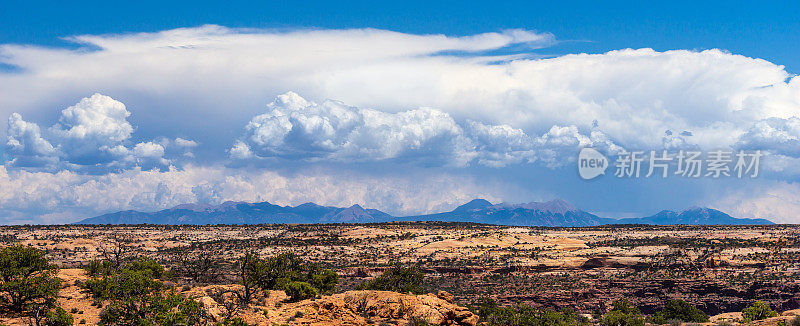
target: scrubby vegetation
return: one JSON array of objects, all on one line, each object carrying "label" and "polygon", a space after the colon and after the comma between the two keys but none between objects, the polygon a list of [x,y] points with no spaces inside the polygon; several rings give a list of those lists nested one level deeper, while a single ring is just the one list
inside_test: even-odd
[{"label": "scrubby vegetation", "polygon": [[673,322],[698,323],[708,322],[709,318],[707,314],[686,302],[686,301],[673,299],[667,302],[663,310],[655,314],[649,321],[655,324],[665,324]]},{"label": "scrubby vegetation", "polygon": [[485,298],[469,308],[479,317],[481,322],[485,323],[489,326],[561,326],[588,325],[588,319],[569,309],[563,309],[559,311],[555,311],[542,309],[536,309],[524,304],[518,304],[506,307],[500,307],[493,299]]},{"label": "scrubby vegetation", "polygon": [[152,260],[146,259],[138,259],[121,268],[118,272],[99,278],[90,279],[84,285],[98,302],[108,301],[107,304],[100,313],[100,325],[196,325],[206,322],[206,314],[199,303],[191,299],[183,297],[173,288],[156,279],[164,274],[164,267]]},{"label": "scrubby vegetation", "polygon": [[621,299],[612,303],[612,309],[601,317],[600,324],[604,326],[643,326],[645,322],[645,318],[639,309],[626,299]]},{"label": "scrubby vegetation", "polygon": [[304,282],[298,282],[294,281],[285,284],[284,289],[285,293],[289,296],[291,301],[298,301],[306,299],[315,297],[317,294],[317,290],[308,283]]},{"label": "scrubby vegetation", "polygon": [[[34,290],[43,296],[27,304],[15,304],[8,289],[14,282],[3,284],[0,305],[4,314],[43,325],[61,316],[52,292],[63,286],[61,304],[79,321],[94,322],[99,307],[114,307],[121,283],[130,282],[159,293],[161,298],[130,296],[145,307],[167,305],[170,314],[184,314],[175,302],[186,296],[208,295],[220,303],[220,308],[226,324],[238,324],[237,317],[263,312],[263,302],[277,302],[268,290],[285,290],[292,300],[357,289],[386,290],[405,293],[450,292],[459,306],[482,297],[492,297],[502,304],[500,316],[565,314],[556,307],[568,307],[584,313],[597,311],[591,323],[639,325],[642,319],[651,324],[697,323],[724,312],[742,311],[742,302],[764,301],[745,310],[748,320],[771,317],[769,306],[791,309],[800,297],[797,290],[800,285],[800,227],[792,226],[612,226],[589,228],[513,228],[463,223],[402,223],[343,225],[159,226],[12,226],[0,228],[0,245],[8,247],[21,243],[40,249],[51,266],[29,276],[55,279],[58,263],[71,280],[79,274],[66,269],[83,267],[92,278],[84,285],[98,301],[91,309],[92,318],[71,310],[72,302],[63,302],[63,292],[80,291],[74,282],[40,282],[44,287]],[[628,298],[631,309],[607,306],[616,298]],[[513,303],[522,301],[527,304],[520,307]]]},{"label": "scrubby vegetation", "polygon": [[2,303],[2,309],[14,314],[21,314],[31,319],[32,324],[39,325],[49,320],[48,316],[53,317],[53,324],[57,315],[51,314],[51,310],[58,309],[56,300],[62,281],[56,277],[59,269],[55,264],[51,264],[45,256],[44,251],[32,247],[19,245],[3,248],[0,252],[0,303]]},{"label": "scrubby vegetation", "polygon": [[[292,290],[308,286],[316,296],[317,292],[325,294],[333,293],[338,282],[338,274],[328,269],[322,269],[319,265],[302,260],[291,253],[285,253],[263,259],[252,253],[247,253],[240,260],[239,267],[242,285],[244,285],[244,297],[246,301],[250,300],[254,289],[269,290],[285,290],[289,285]],[[303,295],[312,292],[310,291],[303,291]]]},{"label": "scrubby vegetation", "polygon": [[422,284],[424,280],[425,272],[418,266],[406,267],[397,261],[381,275],[371,280],[361,283],[357,288],[361,290],[369,290],[392,291],[402,293],[422,294],[424,291]]},{"label": "scrubby vegetation", "polygon": [[770,304],[760,301],[756,301],[755,303],[748,307],[742,310],[742,319],[745,323],[764,319],[774,317],[778,315],[773,309],[772,311]]},{"label": "scrubby vegetation", "polygon": [[61,307],[57,307],[52,311],[48,312],[45,317],[43,325],[48,326],[70,326],[74,324],[74,319],[72,315],[68,313]]},{"label": "scrubby vegetation", "polygon": [[[198,302],[182,296],[174,286],[169,286],[159,279],[169,276],[173,273],[154,260],[146,258],[140,258],[132,261],[121,263],[118,269],[115,264],[94,262],[87,268],[94,277],[83,284],[98,302],[108,302],[101,314],[101,325],[194,325],[207,321],[206,313]],[[239,261],[238,269],[242,291],[231,289],[212,294],[213,298],[219,303],[226,316],[220,325],[244,325],[240,318],[235,317],[236,312],[250,304],[255,294],[265,290],[284,290],[293,302],[317,296],[318,292],[323,293],[332,293],[338,281],[338,274],[330,270],[321,268],[315,264],[304,261],[289,253],[263,259],[252,253],[247,253]]]}]

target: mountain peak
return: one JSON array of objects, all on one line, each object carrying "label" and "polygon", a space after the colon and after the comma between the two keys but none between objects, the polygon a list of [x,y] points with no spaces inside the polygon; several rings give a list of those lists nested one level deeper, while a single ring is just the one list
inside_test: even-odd
[{"label": "mountain peak", "polygon": [[213,208],[213,206],[209,204],[197,203],[189,203],[187,204],[180,204],[175,206],[170,209],[173,210],[187,210],[191,211],[198,212],[209,210]]},{"label": "mountain peak", "polygon": [[520,205],[522,208],[540,211],[560,214],[564,214],[567,212],[575,212],[580,210],[576,207],[563,199],[555,199],[545,202],[532,202],[525,204]]},{"label": "mountain peak", "polygon": [[302,204],[301,204],[295,207],[298,208],[312,208],[323,207],[315,203],[311,202],[307,202]]},{"label": "mountain peak", "polygon": [[[216,207],[224,208],[234,206],[241,204],[248,204],[247,202],[239,201],[226,201]],[[267,203],[268,205],[268,202],[264,202],[262,203]]]},{"label": "mountain peak", "polygon": [[487,207],[493,206],[493,204],[485,199],[479,199],[474,199],[469,202],[455,208],[454,211],[469,211],[486,208]]},{"label": "mountain peak", "polygon": [[672,211],[664,210],[652,216],[646,217],[638,220],[634,219],[628,219],[627,222],[662,225],[676,225],[680,224],[685,225],[742,225],[765,224],[772,224],[771,221],[760,219],[735,218],[724,212],[714,209],[706,207],[693,206],[683,210],[679,213]]},{"label": "mountain peak", "polygon": [[557,209],[567,211],[577,211],[578,209],[577,207],[566,201],[562,199],[554,199],[552,200],[544,203],[546,206],[552,209]]},{"label": "mountain peak", "polygon": [[347,222],[351,223],[366,222],[371,222],[375,220],[375,217],[373,216],[366,210],[358,204],[355,204],[351,206],[343,209],[331,217],[330,216],[330,220],[336,222]]},{"label": "mountain peak", "polygon": [[702,206],[693,205],[695,206],[691,206],[683,210],[682,212],[693,211],[700,211],[709,210],[709,208],[705,207],[700,207]]}]

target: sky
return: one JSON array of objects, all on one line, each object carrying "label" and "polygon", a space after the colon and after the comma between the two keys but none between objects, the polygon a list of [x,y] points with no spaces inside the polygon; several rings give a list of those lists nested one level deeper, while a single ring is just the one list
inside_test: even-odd
[{"label": "sky", "polygon": [[[663,209],[680,210],[692,206],[714,207],[737,217],[761,217],[782,223],[800,223],[800,77],[798,3],[755,4],[735,1],[694,3],[588,2],[415,2],[389,3],[367,2],[133,2],[85,1],[79,4],[5,0],[0,6],[0,116],[8,121],[0,126],[0,223],[67,223],[103,213],[131,209],[151,211],[194,202],[216,204],[229,200],[295,205],[307,202],[339,206],[360,205],[400,215],[446,211],[475,198],[514,203],[562,198],[587,211],[609,217],[648,216]],[[764,152],[757,177],[616,177],[613,164],[629,151],[683,151]],[[577,172],[577,154],[586,146],[600,150],[612,166],[596,179],[583,180]]]}]

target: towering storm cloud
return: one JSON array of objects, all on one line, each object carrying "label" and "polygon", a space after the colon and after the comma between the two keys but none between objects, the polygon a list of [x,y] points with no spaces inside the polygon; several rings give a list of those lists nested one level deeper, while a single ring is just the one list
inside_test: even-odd
[{"label": "towering storm cloud", "polygon": [[[219,202],[227,200],[266,200],[293,205],[312,200],[321,204],[364,204],[399,214],[428,212],[452,207],[475,196],[490,197],[496,201],[526,201],[558,196],[602,211],[621,206],[630,213],[649,213],[654,207],[636,201],[636,192],[649,191],[657,197],[675,196],[674,205],[700,204],[729,210],[736,215],[798,222],[791,209],[800,201],[796,190],[800,175],[800,80],[776,63],[717,50],[660,52],[649,49],[623,49],[600,54],[571,54],[544,58],[531,52],[558,43],[553,34],[514,30],[460,37],[407,34],[375,29],[270,31],[206,26],[150,33],[70,36],[76,47],[64,48],[9,44],[0,45],[0,62],[14,69],[0,70],[0,114],[9,122],[0,128],[4,136],[0,217],[7,221],[68,222],[101,212],[131,208],[151,210],[188,202]],[[581,182],[574,170],[575,156],[582,147],[593,147],[611,155],[622,150],[702,149],[764,150],[764,175],[746,184],[708,181],[665,184],[641,179],[639,183]],[[616,190],[603,200],[587,198],[582,190],[603,185]],[[413,195],[424,191],[429,200]]]}]

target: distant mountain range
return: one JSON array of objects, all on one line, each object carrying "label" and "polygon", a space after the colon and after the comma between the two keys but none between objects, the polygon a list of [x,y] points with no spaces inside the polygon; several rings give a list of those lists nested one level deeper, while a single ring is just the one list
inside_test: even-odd
[{"label": "distant mountain range", "polygon": [[619,219],[605,218],[583,211],[563,200],[558,199],[546,202],[533,202],[522,204],[493,204],[483,199],[475,199],[449,212],[423,215],[396,217],[375,209],[365,209],[358,205],[342,208],[308,203],[296,206],[281,206],[268,203],[225,202],[219,205],[195,204],[186,204],[155,212],[143,212],[131,210],[106,214],[81,220],[78,224],[191,224],[197,225],[218,224],[326,223],[372,223],[396,221],[426,221],[469,222],[491,224],[521,226],[574,227],[615,224],[688,225],[749,225],[774,224],[770,220],[736,218],[715,209],[694,207],[678,212],[665,210],[649,217]]},{"label": "distant mountain range", "polygon": [[475,199],[449,212],[415,216],[402,217],[401,220],[410,221],[436,221],[459,222],[469,222],[493,224],[523,226],[593,226],[616,223],[614,219],[602,218],[578,209],[565,201],[559,199],[546,202],[534,202],[523,204],[507,204],[503,203],[495,205],[483,199]]},{"label": "distant mountain range", "polygon": [[143,212],[131,210],[106,214],[82,220],[78,224],[193,224],[197,225],[214,224],[259,224],[282,223],[364,223],[393,221],[394,217],[378,210],[372,209],[365,209],[358,205],[342,208],[307,203],[296,206],[280,206],[265,202],[257,203],[233,202],[229,201],[216,206],[204,204],[186,204],[155,212]]},{"label": "distant mountain range", "polygon": [[683,224],[688,225],[755,225],[774,224],[773,222],[763,219],[734,218],[727,214],[718,210],[708,208],[696,207],[691,207],[681,212],[677,212],[664,210],[652,216],[641,218],[632,218],[615,220],[616,222],[625,224],[634,223],[642,224],[663,225]]}]

